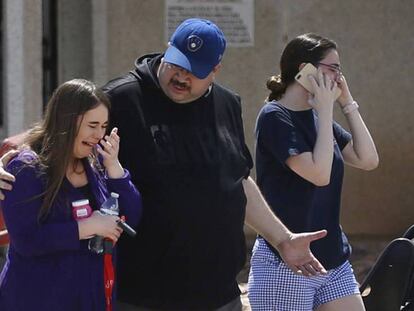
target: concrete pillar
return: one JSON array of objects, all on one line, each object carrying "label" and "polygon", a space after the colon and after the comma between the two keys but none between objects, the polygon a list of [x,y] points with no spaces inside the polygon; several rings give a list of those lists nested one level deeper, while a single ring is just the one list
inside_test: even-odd
[{"label": "concrete pillar", "polygon": [[93,80],[96,84],[100,86],[105,84],[110,78],[108,75],[108,15],[107,0],[92,0],[92,46],[93,75]]},{"label": "concrete pillar", "polygon": [[4,31],[3,29],[4,41],[3,57],[4,65],[3,80],[4,96],[3,100],[4,114],[4,126],[2,136],[4,137],[16,134],[27,128],[40,119],[42,112],[42,33],[41,16],[42,0],[27,1],[23,0],[4,0]]},{"label": "concrete pillar", "polygon": [[58,84],[74,78],[92,79],[92,30],[91,7],[91,2],[82,0],[73,0],[69,1],[63,0],[58,0],[58,37],[57,41],[58,47]]}]

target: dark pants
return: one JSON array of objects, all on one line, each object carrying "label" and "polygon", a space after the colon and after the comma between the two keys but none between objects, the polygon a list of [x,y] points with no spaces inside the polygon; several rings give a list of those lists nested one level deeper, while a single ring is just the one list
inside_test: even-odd
[{"label": "dark pants", "polygon": [[[237,298],[225,305],[221,307],[216,309],[212,309],[211,311],[242,311],[242,304],[239,296]],[[124,303],[118,302],[117,306],[118,306],[117,310],[120,311],[161,311],[163,310],[141,307],[132,305]]]}]

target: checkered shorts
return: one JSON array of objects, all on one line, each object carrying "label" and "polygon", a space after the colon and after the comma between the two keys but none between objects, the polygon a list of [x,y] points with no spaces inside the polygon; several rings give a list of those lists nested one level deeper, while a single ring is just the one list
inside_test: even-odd
[{"label": "checkered shorts", "polygon": [[294,274],[269,248],[266,243],[262,238],[258,238],[254,246],[249,277],[249,286],[248,290],[250,303],[253,311],[309,311],[314,310],[323,304],[343,297],[360,293],[357,281],[356,281],[351,264],[347,261],[339,267],[328,271],[327,275],[321,275],[309,277]]}]

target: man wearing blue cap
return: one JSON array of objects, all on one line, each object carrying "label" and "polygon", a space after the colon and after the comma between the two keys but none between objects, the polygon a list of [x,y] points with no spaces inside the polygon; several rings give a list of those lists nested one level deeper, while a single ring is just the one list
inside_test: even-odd
[{"label": "man wearing blue cap", "polygon": [[326,272],[310,252],[309,243],[326,235],[325,231],[311,233],[293,234],[273,215],[249,174],[252,167],[252,160],[244,139],[240,99],[238,95],[214,82],[215,76],[219,71],[226,44],[222,31],[211,21],[199,19],[187,19],[176,29],[164,54],[152,54],[143,56],[136,61],[136,68],[124,76],[111,81],[102,88],[110,97],[112,103],[111,122],[117,127],[122,139],[119,156],[121,161],[131,174],[133,182],[141,192],[144,206],[143,218],[136,239],[125,236],[118,241],[118,295],[120,302],[119,310],[241,310],[240,293],[235,277],[245,264],[245,243],[243,229],[244,220],[278,250],[285,262],[297,273],[308,275]]},{"label": "man wearing blue cap", "polygon": [[134,183],[141,191],[144,207],[143,219],[136,239],[125,237],[119,241],[118,290],[121,310],[241,310],[240,293],[235,277],[245,264],[245,244],[243,230],[244,220],[273,243],[293,270],[306,275],[324,272],[323,268],[310,252],[309,243],[326,235],[325,231],[308,234],[293,234],[272,214],[249,175],[253,163],[244,139],[240,100],[239,96],[214,82],[215,76],[219,72],[226,44],[222,31],[211,21],[196,18],[184,21],[175,31],[164,54],[152,54],[143,56],[136,61],[136,68],[125,76],[110,81],[103,89],[110,97],[112,104],[111,120],[118,129],[122,139],[120,159],[130,172]]}]

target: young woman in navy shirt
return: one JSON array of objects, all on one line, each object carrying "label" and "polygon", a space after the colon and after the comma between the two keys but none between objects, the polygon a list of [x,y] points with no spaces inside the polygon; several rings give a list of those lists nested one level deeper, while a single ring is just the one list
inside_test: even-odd
[{"label": "young woman in navy shirt", "polygon": [[[359,112],[358,105],[352,96],[342,72],[336,44],[332,41],[315,34],[304,34],[290,41],[281,56],[280,65],[281,75],[269,78],[267,85],[271,92],[257,119],[256,132],[257,141],[256,154],[257,183],[271,207],[291,231],[300,232],[327,229],[328,233],[325,238],[314,242],[311,246],[312,251],[327,270],[326,274],[310,277],[314,272],[312,266],[306,264],[292,268],[295,273],[286,266],[275,249],[261,237],[257,238],[252,257],[249,281],[249,298],[253,310],[293,310],[298,311],[365,310],[349,260],[350,247],[339,223],[341,192],[344,169],[344,163],[360,169],[371,170],[378,166],[378,157],[373,140]],[[309,92],[295,80],[295,76],[308,62],[317,67],[316,75],[308,75],[313,91]],[[336,103],[341,108],[350,129],[350,134],[333,120],[333,108]]]}]

